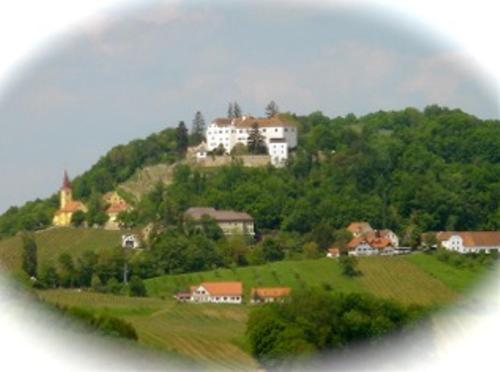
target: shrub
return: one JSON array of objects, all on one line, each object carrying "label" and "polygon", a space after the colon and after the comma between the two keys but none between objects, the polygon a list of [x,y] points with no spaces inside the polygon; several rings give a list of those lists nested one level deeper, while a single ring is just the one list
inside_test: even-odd
[{"label": "shrub", "polygon": [[143,281],[139,277],[135,276],[133,276],[130,281],[129,284],[129,295],[133,297],[146,297],[147,295],[147,291]]}]

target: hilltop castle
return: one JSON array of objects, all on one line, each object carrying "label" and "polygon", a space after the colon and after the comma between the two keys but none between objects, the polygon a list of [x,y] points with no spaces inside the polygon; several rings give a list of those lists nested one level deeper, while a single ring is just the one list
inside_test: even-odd
[{"label": "hilltop castle", "polygon": [[268,118],[257,118],[250,116],[244,116],[240,118],[220,118],[214,119],[208,127],[206,132],[207,144],[207,150],[211,151],[222,145],[226,153],[230,153],[234,146],[239,143],[247,146],[249,136],[253,125],[257,126],[260,134],[262,135],[267,148],[267,151],[273,165],[283,164],[288,158],[289,149],[294,149],[297,145],[297,128],[294,124],[287,121],[280,116],[278,115]]},{"label": "hilltop castle", "polygon": [[63,184],[59,192],[60,196],[60,206],[59,210],[55,214],[53,220],[53,226],[69,226],[71,222],[72,215],[77,211],[81,211],[85,213],[88,211],[87,207],[82,202],[73,200],[72,190],[72,186],[67,173],[66,170],[64,174]]}]

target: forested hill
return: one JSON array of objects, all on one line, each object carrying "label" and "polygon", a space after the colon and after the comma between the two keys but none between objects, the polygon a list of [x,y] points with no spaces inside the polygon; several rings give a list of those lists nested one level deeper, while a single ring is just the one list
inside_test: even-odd
[{"label": "forested hill", "polygon": [[[87,171],[73,180],[73,188],[74,198],[87,201],[94,194],[101,194],[115,189],[117,185],[131,177],[137,169],[149,165],[161,163],[174,163],[178,158],[176,151],[176,138],[175,129],[168,128],[145,139],[134,140],[125,145],[120,145],[113,148]],[[59,201],[58,195],[54,194],[48,199],[29,202],[22,207],[12,207],[0,217],[0,237],[10,236],[21,230],[35,230],[44,228],[50,225],[54,213],[58,207]]]},{"label": "forested hill", "polygon": [[[386,227],[416,235],[419,231],[449,229],[478,229],[491,230],[500,228],[500,120],[481,120],[459,110],[430,106],[422,111],[411,108],[400,111],[372,113],[359,118],[351,114],[344,117],[329,118],[319,112],[304,116],[290,115],[299,125],[299,146],[287,167],[282,169],[249,169],[233,166],[206,173],[180,166],[167,193],[152,192],[138,207],[137,224],[153,219],[162,219],[191,205],[204,205],[248,211],[255,217],[258,229],[276,229],[304,233],[340,228],[352,220],[368,220],[375,227]],[[148,164],[163,162],[173,162],[177,159],[175,130],[169,129],[145,139],[114,148],[86,173],[75,180],[75,195],[84,199],[90,197],[90,193],[108,191],[132,175],[136,169]],[[12,208],[0,218],[0,235],[9,235],[21,229],[31,229],[46,226],[58,201],[53,198],[49,201],[30,203],[20,209]]]}]

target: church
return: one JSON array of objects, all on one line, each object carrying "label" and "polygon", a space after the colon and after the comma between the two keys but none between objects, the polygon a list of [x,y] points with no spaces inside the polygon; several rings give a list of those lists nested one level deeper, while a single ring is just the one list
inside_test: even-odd
[{"label": "church", "polygon": [[[80,211],[87,214],[88,210],[86,205],[80,201],[73,200],[72,186],[66,171],[64,174],[63,184],[59,192],[60,196],[60,208],[55,213],[53,220],[53,226],[70,226],[72,217],[75,212]],[[104,226],[105,229],[114,230],[120,229],[120,224],[118,220],[118,215],[122,212],[130,211],[133,208],[115,191],[106,193],[102,198],[104,204],[106,207],[106,213],[108,217],[108,220]]]},{"label": "church", "polygon": [[53,226],[67,226],[71,225],[71,219],[73,214],[77,211],[81,211],[85,213],[88,211],[87,207],[82,202],[73,200],[72,190],[72,186],[67,173],[66,170],[64,174],[63,184],[59,192],[60,196],[60,208],[56,212],[53,219]]}]

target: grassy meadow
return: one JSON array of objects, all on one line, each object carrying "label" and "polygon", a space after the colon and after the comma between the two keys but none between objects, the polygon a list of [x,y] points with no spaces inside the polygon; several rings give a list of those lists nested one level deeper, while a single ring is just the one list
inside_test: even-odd
[{"label": "grassy meadow", "polygon": [[[118,246],[121,244],[122,231],[112,231],[100,229],[90,229],[65,227],[66,228],[53,228],[42,231],[35,234],[36,241],[38,246],[38,256],[40,268],[46,263],[56,259],[61,254],[65,252],[77,257],[87,250],[92,250],[97,251]],[[0,241],[0,267],[4,267],[7,270],[17,270],[21,268],[22,246],[22,241],[20,236],[16,236]]]}]

